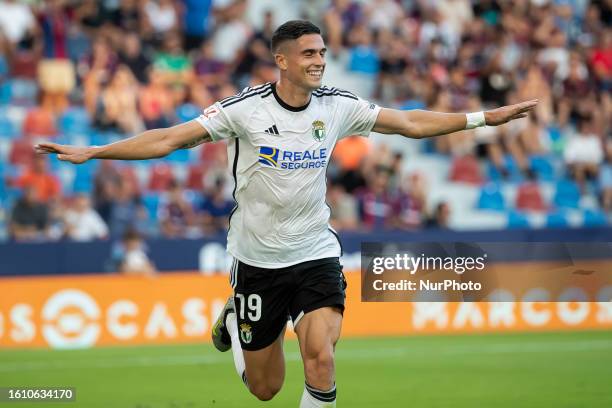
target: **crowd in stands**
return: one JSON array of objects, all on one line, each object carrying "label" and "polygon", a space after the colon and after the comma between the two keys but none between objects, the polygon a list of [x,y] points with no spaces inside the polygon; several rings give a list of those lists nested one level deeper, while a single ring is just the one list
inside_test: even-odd
[{"label": "crowd in stands", "polygon": [[[197,117],[202,109],[244,87],[277,80],[277,73],[268,45],[277,21],[274,9],[267,10],[257,25],[246,19],[249,0],[29,0],[0,0],[0,219],[4,217],[5,236],[20,241],[69,239],[80,241],[134,236],[200,237],[224,232],[234,204],[224,145],[204,145],[190,151],[177,151],[164,160],[139,163],[96,161],[77,167],[60,162],[53,156],[33,156],[32,143],[40,137],[61,143],[104,144],[148,129],[168,126]],[[322,26],[332,62],[342,61],[347,71],[375,84],[370,95],[359,95],[388,107],[456,112],[476,111],[537,98],[537,110],[528,118],[498,127],[483,127],[421,142],[423,153],[446,156],[451,163],[449,181],[482,185],[484,195],[506,183],[519,184],[516,210],[548,212],[567,207],[578,209],[586,196],[595,224],[606,224],[612,212],[612,37],[611,2],[580,0],[320,0],[304,2],[288,1],[300,15]],[[450,228],[453,201],[428,201],[427,170],[405,172],[406,155],[364,138],[350,136],[337,145],[329,171],[328,202],[332,209],[331,224],[339,230]],[[538,182],[554,183],[557,190],[553,203],[543,199]],[[479,207],[497,209],[490,202]],[[566,190],[572,198],[564,202]]]}]

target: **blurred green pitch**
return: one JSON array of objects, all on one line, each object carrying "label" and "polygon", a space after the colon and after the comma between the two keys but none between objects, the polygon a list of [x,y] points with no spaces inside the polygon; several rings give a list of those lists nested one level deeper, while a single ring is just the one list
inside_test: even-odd
[{"label": "blurred green pitch", "polygon": [[[506,334],[388,338],[342,339],[337,350],[338,407],[414,407],[418,408],[529,407],[590,407],[612,407],[612,331],[530,334]],[[76,386],[77,403],[0,403],[0,407],[137,408],[260,407],[297,407],[303,385],[303,374],[296,341],[286,343],[287,373],[284,388],[271,402],[261,403],[249,394],[234,371],[231,352],[222,354],[214,350],[210,344],[179,346],[103,348],[88,350],[50,351],[0,350],[0,386]]]}]

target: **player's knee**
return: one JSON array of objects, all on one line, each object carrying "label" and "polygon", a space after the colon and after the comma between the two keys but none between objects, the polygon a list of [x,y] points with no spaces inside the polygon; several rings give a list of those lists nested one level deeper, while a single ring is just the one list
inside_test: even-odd
[{"label": "player's knee", "polygon": [[305,359],[304,363],[307,382],[313,386],[318,388],[325,389],[333,385],[334,363],[333,354],[329,351],[323,351],[318,353],[310,358]]},{"label": "player's knee", "polygon": [[262,401],[269,401],[280,391],[280,387],[268,384],[262,383],[263,384],[259,384],[249,385],[249,389],[252,394]]},{"label": "player's knee", "polygon": [[265,401],[271,400],[280,390],[282,386],[282,381],[269,381],[265,379],[261,379],[260,381],[248,381],[248,387],[250,392],[260,400]]}]

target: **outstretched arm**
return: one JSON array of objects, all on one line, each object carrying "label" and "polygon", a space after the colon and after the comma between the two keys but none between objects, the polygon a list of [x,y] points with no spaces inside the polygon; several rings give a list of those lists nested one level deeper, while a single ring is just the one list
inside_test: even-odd
[{"label": "outstretched arm", "polygon": [[[423,138],[442,135],[466,129],[468,123],[466,113],[445,113],[421,110],[402,111],[391,109],[383,108],[378,116],[372,131],[387,134],[398,134],[412,138]],[[526,117],[528,112],[537,105],[537,99],[503,107],[483,112],[485,123],[479,125],[497,126],[515,119]]]},{"label": "outstretched arm", "polygon": [[57,153],[60,160],[78,164],[82,163],[90,159],[104,159],[139,160],[163,157],[180,148],[190,148],[212,140],[204,127],[194,120],[188,122],[168,128],[148,130],[130,138],[106,145],[82,147],[58,144],[50,142],[43,142],[35,145],[35,151],[40,154]]}]

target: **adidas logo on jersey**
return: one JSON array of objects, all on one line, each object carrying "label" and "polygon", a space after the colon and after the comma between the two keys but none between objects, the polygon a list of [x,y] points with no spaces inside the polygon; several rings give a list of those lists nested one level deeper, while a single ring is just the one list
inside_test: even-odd
[{"label": "adidas logo on jersey", "polygon": [[269,134],[278,135],[280,134],[275,124],[274,125],[264,131],[264,132]]}]

